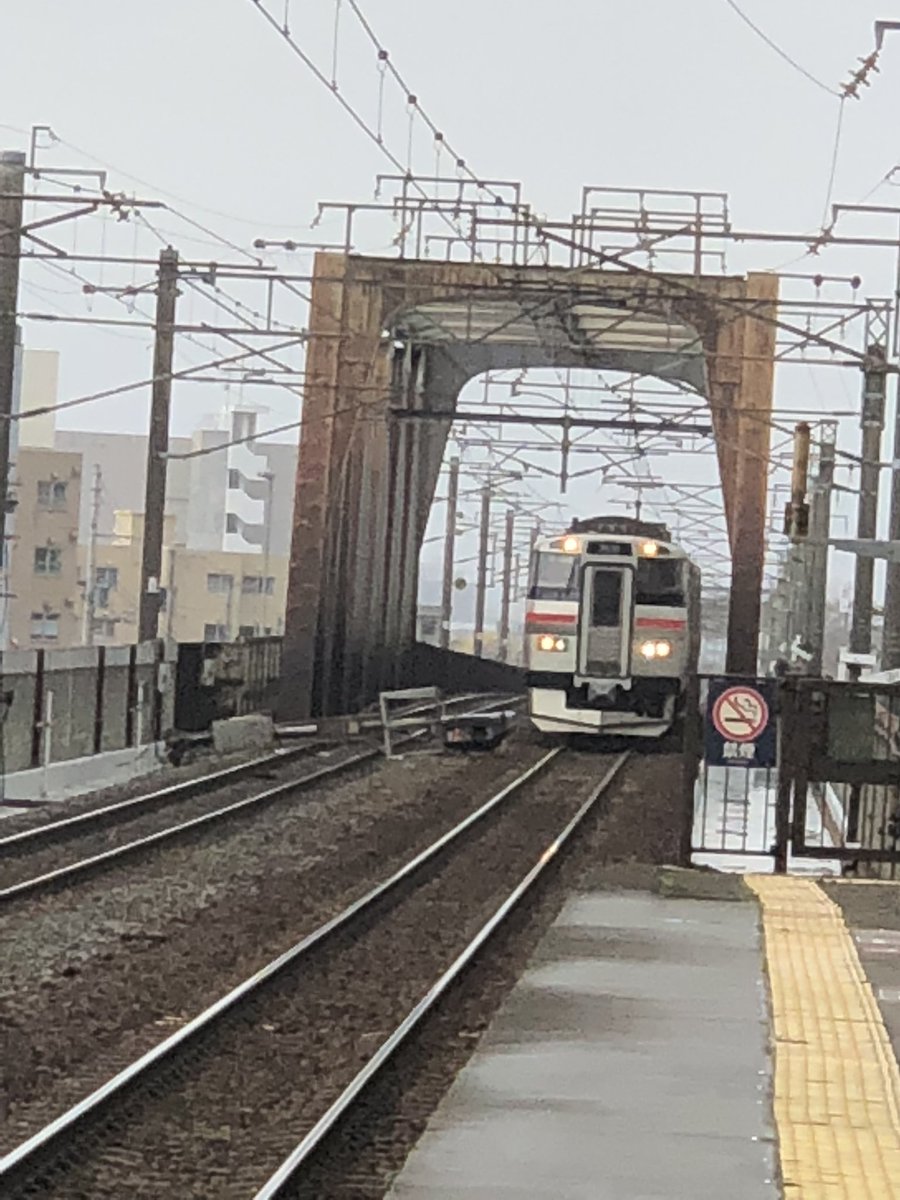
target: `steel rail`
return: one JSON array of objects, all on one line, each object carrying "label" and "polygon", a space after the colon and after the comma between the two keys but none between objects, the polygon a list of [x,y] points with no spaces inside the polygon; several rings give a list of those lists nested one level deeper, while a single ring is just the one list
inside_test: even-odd
[{"label": "steel rail", "polygon": [[[299,778],[290,780],[208,812],[121,845],[62,866],[0,889],[0,907],[28,895],[53,887],[94,871],[105,864],[143,852],[154,846],[229,817],[244,810],[276,799],[289,793],[304,791],[323,780],[338,776],[381,756],[383,748],[372,746],[338,763],[328,765]],[[498,700],[482,706],[478,711],[488,711],[502,704],[508,704],[509,700]],[[421,736],[418,732],[404,736],[398,743],[402,745]],[[471,701],[470,696],[444,703],[460,703]]]},{"label": "steel rail", "polygon": [[[96,1117],[114,1101],[160,1064],[168,1060],[220,1018],[330,936],[347,927],[357,917],[370,909],[544,770],[564,752],[561,748],[554,748],[469,815],[384,880],[377,884],[338,914],[318,927],[90,1094],[0,1159],[0,1194],[7,1194],[6,1189],[21,1184],[38,1169],[40,1160],[62,1149],[63,1142],[77,1134],[89,1119]],[[562,843],[559,837],[549,848]],[[608,773],[602,785],[612,776]],[[628,756],[622,755],[618,765]]]},{"label": "steel rail", "polygon": [[274,1200],[293,1179],[327,1135],[346,1114],[360,1095],[470,963],[480,949],[515,908],[554,859],[606,790],[631,754],[625,750],[616,760],[561,832],[546,848],[532,867],[457,957],[375,1052],[340,1095],[256,1194],[252,1200]]},{"label": "steel rail", "polygon": [[185,780],[154,791],[127,798],[56,821],[50,822],[20,831],[0,839],[0,857],[10,851],[14,852],[21,846],[51,838],[61,832],[76,831],[95,823],[100,824],[132,809],[157,803],[162,804],[224,786],[244,776],[268,767],[282,764],[309,753],[313,746],[306,745],[275,752],[189,780]]},{"label": "steel rail", "polygon": [[[192,779],[184,780],[160,789],[118,801],[59,820],[32,827],[0,838],[0,856],[10,851],[15,852],[19,846],[51,838],[60,832],[77,831],[94,823],[103,824],[105,820],[144,805],[162,804],[230,784],[245,775],[250,775],[262,769],[283,764],[308,755],[310,751],[327,742],[317,740],[298,747],[283,749]],[[448,698],[445,703],[453,705],[483,698],[484,693],[472,693],[462,696]],[[414,713],[427,711],[435,705],[422,705],[410,711]],[[311,733],[317,732],[316,723],[308,723]]]}]

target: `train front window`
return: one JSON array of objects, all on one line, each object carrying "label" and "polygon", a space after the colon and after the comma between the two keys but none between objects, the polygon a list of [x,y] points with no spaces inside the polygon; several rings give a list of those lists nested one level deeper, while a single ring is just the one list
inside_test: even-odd
[{"label": "train front window", "polygon": [[578,565],[580,560],[574,556],[560,553],[544,552],[537,555],[529,598],[540,600],[578,600]]},{"label": "train front window", "polygon": [[636,573],[635,604],[643,605],[683,607],[685,603],[684,586],[684,566],[682,560],[672,559],[653,559],[643,558],[638,560]]}]

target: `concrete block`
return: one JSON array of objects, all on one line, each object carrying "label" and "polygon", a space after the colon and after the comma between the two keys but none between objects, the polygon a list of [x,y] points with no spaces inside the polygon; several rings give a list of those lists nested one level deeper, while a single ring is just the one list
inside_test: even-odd
[{"label": "concrete block", "polygon": [[101,749],[106,752],[125,748],[126,725],[128,701],[128,673],[126,656],[124,665],[111,666],[108,657],[104,683],[103,713]]},{"label": "concrete block", "polygon": [[83,669],[90,669],[96,666],[98,655],[96,647],[71,647],[73,648],[47,650],[45,656],[45,672],[56,672]]},{"label": "concrete block", "polygon": [[722,901],[747,901],[753,897],[740,875],[696,868],[683,868],[672,866],[665,866],[658,869],[656,890],[661,896],[675,898]]},{"label": "concrete block", "polygon": [[4,674],[0,682],[1,690],[13,692],[12,703],[0,727],[0,737],[2,741],[2,755],[0,759],[0,769],[7,773],[28,769],[31,765],[36,680],[34,674]]},{"label": "concrete block", "polygon": [[866,929],[900,929],[900,883],[891,881],[875,880],[830,879],[820,881],[820,885],[829,897],[842,908],[847,924]]},{"label": "concrete block", "polygon": [[[46,772],[41,768],[12,773],[5,777],[5,796],[15,800],[42,800],[53,802],[88,794],[103,788],[124,784],[137,777],[162,770],[168,766],[165,744],[159,743],[50,764]],[[5,809],[0,803],[0,817],[12,815],[16,811],[14,806]]]},{"label": "concrete block", "polygon": [[274,745],[274,725],[271,717],[258,714],[250,714],[243,716],[212,722],[213,745],[216,751],[223,754],[254,750],[270,750]]}]

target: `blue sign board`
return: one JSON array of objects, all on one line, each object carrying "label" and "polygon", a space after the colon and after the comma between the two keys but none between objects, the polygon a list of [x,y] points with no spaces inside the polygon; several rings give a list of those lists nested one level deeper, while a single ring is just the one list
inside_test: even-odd
[{"label": "blue sign board", "polygon": [[717,766],[741,766],[749,768],[768,768],[777,765],[777,722],[776,717],[777,683],[772,679],[749,680],[721,677],[710,680],[707,701],[704,730],[704,756],[707,764]]}]

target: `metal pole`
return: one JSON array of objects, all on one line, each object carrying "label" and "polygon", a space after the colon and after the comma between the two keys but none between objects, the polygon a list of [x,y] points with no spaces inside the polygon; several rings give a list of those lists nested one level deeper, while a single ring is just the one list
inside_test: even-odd
[{"label": "metal pole", "polygon": [[[881,669],[896,669],[900,664],[900,564],[889,562],[887,566],[884,612],[884,627]],[[889,539],[900,540],[900,383],[895,389],[895,427],[890,508],[890,520]]]},{"label": "metal pole", "polygon": [[441,648],[449,649],[451,637],[454,560],[457,525],[459,477],[460,463],[458,457],[450,460],[443,566],[440,641]]},{"label": "metal pole", "polygon": [[[17,318],[23,200],[26,157],[23,152],[8,151],[0,153],[0,195],[10,198],[0,198],[0,593],[9,593],[6,518],[10,503],[9,479],[10,475],[11,418],[14,407],[14,390],[16,374]],[[0,649],[6,639],[0,638]]]},{"label": "metal pole", "polygon": [[482,488],[479,552],[476,592],[476,606],[474,640],[474,654],[479,657],[483,657],[484,628],[486,597],[487,567],[490,536],[491,487],[488,483]]},{"label": "metal pole", "polygon": [[264,566],[263,570],[261,615],[262,619],[262,628],[258,631],[265,636],[269,636],[268,613],[268,598],[267,583],[271,566],[271,531],[273,516],[274,474],[270,471],[262,472],[262,477],[267,483],[267,495],[265,505],[264,548]]},{"label": "metal pole", "polygon": [[503,558],[501,616],[499,631],[499,660],[505,662],[509,661],[510,612],[512,593],[513,552],[515,533],[515,511],[509,508],[506,515],[506,525]]},{"label": "metal pole", "polygon": [[[867,349],[861,422],[862,434],[860,489],[857,537],[873,540],[877,534],[878,499],[881,447],[883,430],[886,377],[886,360],[884,346],[872,343]],[[873,598],[874,560],[857,555],[856,561],[853,612],[849,647],[852,654],[870,654]],[[859,677],[859,668],[851,669],[851,676]]]},{"label": "metal pole", "polygon": [[823,427],[819,445],[819,457],[816,479],[813,486],[810,516],[810,572],[808,582],[806,632],[811,651],[810,674],[821,675],[823,669],[824,641],[827,608],[828,546],[831,524],[831,510],[835,465],[836,424],[829,422]]},{"label": "metal pole", "polygon": [[165,509],[168,441],[174,353],[174,329],[178,274],[178,253],[170,247],[160,252],[159,261],[151,410],[147,452],[147,467],[138,630],[138,641],[150,641],[157,639]]}]

